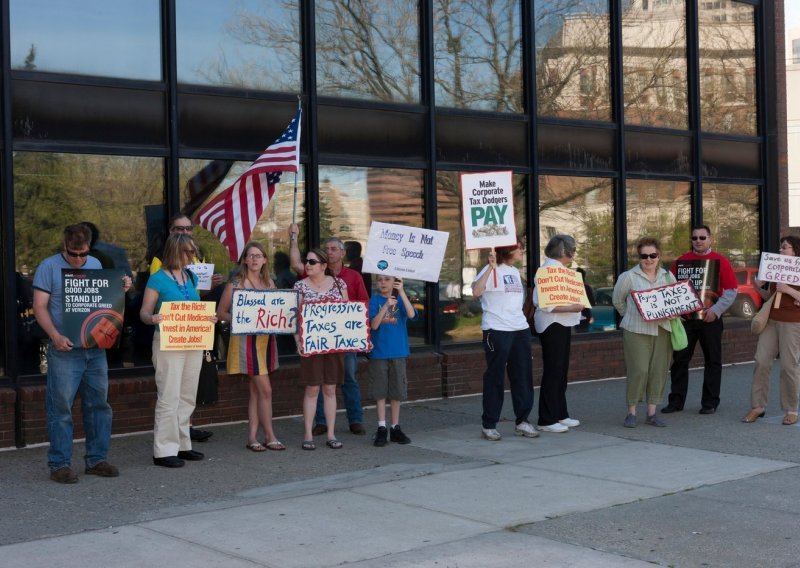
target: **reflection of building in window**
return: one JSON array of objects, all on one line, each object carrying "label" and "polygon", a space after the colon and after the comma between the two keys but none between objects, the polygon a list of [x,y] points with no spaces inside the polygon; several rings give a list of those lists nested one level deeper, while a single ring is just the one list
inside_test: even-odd
[{"label": "reflection of building in window", "polygon": [[800,106],[796,101],[800,100],[800,27],[787,30],[786,39],[786,98],[788,102],[786,106],[787,118],[787,152],[789,191],[789,225],[793,227],[800,227]]},{"label": "reflection of building in window", "polygon": [[792,64],[800,64],[800,39],[793,39],[791,43],[792,43]]}]

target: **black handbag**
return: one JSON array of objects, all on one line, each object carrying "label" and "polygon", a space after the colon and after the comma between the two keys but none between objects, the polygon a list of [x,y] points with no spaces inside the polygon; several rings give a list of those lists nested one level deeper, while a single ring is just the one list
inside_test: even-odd
[{"label": "black handbag", "polygon": [[196,405],[200,406],[215,403],[218,399],[218,371],[216,354],[211,350],[204,350],[198,385],[196,400]]}]

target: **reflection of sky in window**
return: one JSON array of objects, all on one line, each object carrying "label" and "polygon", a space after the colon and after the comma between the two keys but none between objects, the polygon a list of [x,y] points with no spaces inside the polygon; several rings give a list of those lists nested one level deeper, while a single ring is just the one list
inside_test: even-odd
[{"label": "reflection of sky in window", "polygon": [[367,194],[367,168],[344,167],[320,166],[319,177],[321,185],[326,181],[330,182],[331,187],[351,197],[365,199]]},{"label": "reflection of sky in window", "polygon": [[609,12],[608,0],[552,0],[545,2],[534,2],[535,22],[535,44],[537,49],[541,49],[550,41],[552,37],[560,31],[563,26],[565,18],[572,15],[589,14],[607,16]]},{"label": "reflection of sky in window", "polygon": [[36,48],[36,70],[92,75],[157,80],[161,79],[161,56],[159,0],[86,0],[74,1],[30,0],[12,0],[10,4],[11,56],[11,68],[23,68],[31,46]]},{"label": "reflection of sky in window", "polygon": [[784,3],[785,17],[785,27],[788,29],[796,27],[800,27],[800,3],[796,0],[788,0]]}]

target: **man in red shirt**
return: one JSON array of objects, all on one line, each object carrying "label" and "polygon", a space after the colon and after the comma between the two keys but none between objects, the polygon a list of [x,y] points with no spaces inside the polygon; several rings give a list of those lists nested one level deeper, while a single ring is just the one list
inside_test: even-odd
[{"label": "man in red shirt", "polygon": [[671,370],[671,389],[667,405],[661,410],[664,414],[683,410],[688,388],[688,370],[696,344],[699,340],[704,355],[705,365],[700,414],[714,414],[720,401],[722,347],[721,342],[723,329],[722,316],[736,299],[738,284],[731,265],[727,258],[711,250],[712,241],[711,232],[708,226],[703,225],[692,228],[692,251],[681,256],[672,264],[671,271],[679,281],[690,279],[705,306],[703,310],[683,320],[688,340],[687,348],[674,352]]},{"label": "man in red shirt", "polygon": [[[345,248],[344,243],[337,238],[329,238],[324,242],[323,247],[328,256],[328,267],[335,277],[341,278],[347,286],[347,293],[350,301],[360,301],[369,303],[369,296],[361,276],[358,272],[344,266]],[[356,353],[345,353],[345,371],[342,392],[351,434],[365,435],[366,431],[363,425],[363,411],[360,388],[356,375],[358,363]],[[302,261],[297,238],[299,231],[298,225],[293,223],[289,228],[290,242],[290,257],[291,267],[301,278],[305,277],[305,268]],[[327,430],[323,408],[321,392],[318,401],[314,427],[312,431],[314,435],[324,434]]]}]

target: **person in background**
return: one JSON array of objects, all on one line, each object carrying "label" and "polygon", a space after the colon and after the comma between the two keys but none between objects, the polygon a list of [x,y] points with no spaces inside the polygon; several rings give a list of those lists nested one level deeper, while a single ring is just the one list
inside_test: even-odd
[{"label": "person in background", "polygon": [[357,272],[361,275],[365,288],[368,292],[372,290],[372,277],[370,273],[364,273],[363,270],[362,245],[357,241],[344,241],[345,253],[345,260],[347,260],[349,268]]}]

